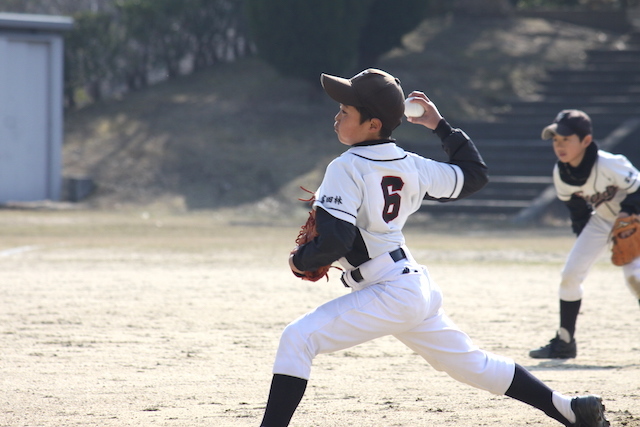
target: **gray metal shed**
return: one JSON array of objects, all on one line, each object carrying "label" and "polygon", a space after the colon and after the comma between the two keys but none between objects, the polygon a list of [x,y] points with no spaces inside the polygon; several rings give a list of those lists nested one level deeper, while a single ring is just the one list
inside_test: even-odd
[{"label": "gray metal shed", "polygon": [[70,17],[9,13],[0,13],[0,203],[48,200],[59,200],[62,182],[61,169],[61,158],[63,138],[63,32],[72,28],[74,22]]}]

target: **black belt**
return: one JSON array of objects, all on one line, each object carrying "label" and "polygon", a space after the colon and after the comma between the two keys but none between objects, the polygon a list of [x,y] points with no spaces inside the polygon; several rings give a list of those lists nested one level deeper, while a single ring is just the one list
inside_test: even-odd
[{"label": "black belt", "polygon": [[[398,262],[399,261],[407,258],[406,254],[402,248],[399,248],[395,250],[388,253],[394,262]],[[359,268],[356,268],[349,273],[354,281],[358,283],[362,282],[364,279],[361,273]],[[349,287],[349,286],[342,276],[341,278],[342,283],[345,287]]]}]

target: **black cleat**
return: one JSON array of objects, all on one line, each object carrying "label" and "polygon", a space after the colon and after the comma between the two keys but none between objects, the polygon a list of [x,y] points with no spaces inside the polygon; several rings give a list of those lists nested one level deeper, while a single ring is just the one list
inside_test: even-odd
[{"label": "black cleat", "polygon": [[606,418],[604,414],[605,407],[602,403],[602,399],[598,396],[592,395],[584,396],[573,398],[571,402],[571,407],[576,416],[576,423],[572,426],[577,427],[609,427],[610,423]]},{"label": "black cleat", "polygon": [[529,357],[537,359],[564,359],[575,358],[577,354],[577,347],[575,339],[572,338],[571,342],[568,343],[561,339],[556,335],[547,345],[531,351],[529,353]]}]

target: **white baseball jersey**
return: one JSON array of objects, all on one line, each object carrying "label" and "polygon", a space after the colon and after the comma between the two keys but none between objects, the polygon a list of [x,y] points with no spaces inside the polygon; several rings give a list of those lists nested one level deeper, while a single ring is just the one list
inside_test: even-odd
[{"label": "white baseball jersey", "polygon": [[621,209],[620,204],[628,194],[636,192],[640,185],[639,172],[628,160],[625,156],[613,154],[599,150],[597,159],[586,182],[582,185],[571,185],[561,180],[558,164],[555,165],[553,173],[554,184],[556,189],[558,198],[563,201],[568,201],[574,194],[584,199],[593,207],[595,214],[610,222],[614,222]]},{"label": "white baseball jersey", "polygon": [[[405,245],[402,228],[410,214],[418,210],[426,195],[431,199],[455,199],[481,189],[485,182],[484,165],[473,144],[462,131],[444,132],[443,147],[447,153],[453,153],[450,163],[437,162],[403,150],[392,141],[384,141],[351,147],[328,166],[324,179],[317,192],[314,204],[318,212],[325,212],[337,221],[336,226],[344,222],[358,230],[353,247],[339,261],[345,268],[343,284],[351,288],[351,292],[328,302],[290,323],[282,334],[273,369],[273,373],[306,379],[310,377],[312,360],[317,354],[333,352],[386,335],[392,335],[425,359],[436,369],[446,372],[457,380],[497,394],[504,394],[514,378],[515,365],[512,359],[499,356],[480,349],[447,317],[442,307],[442,294],[426,268],[418,263]],[[396,251],[402,248],[402,257],[394,259],[391,253]],[[302,257],[317,256],[317,252],[303,252]],[[351,273],[356,270],[360,272],[360,279],[356,281]],[[346,259],[351,255],[351,261],[359,262],[357,268]],[[332,230],[324,229],[320,233],[332,234]]]},{"label": "white baseball jersey", "polygon": [[[584,228],[580,233],[567,257],[561,275],[559,298],[564,301],[580,301],[584,294],[583,284],[592,266],[607,247],[612,226],[621,209],[621,203],[631,193],[635,193],[640,185],[639,172],[625,156],[598,150],[597,156],[586,181],[581,185],[571,185],[562,180],[558,164],[554,166],[553,176],[558,198],[563,201],[569,201],[573,194],[585,200],[593,208],[593,214]],[[626,283],[633,294],[640,298],[640,257],[622,268]]]},{"label": "white baseball jersey", "polygon": [[[408,217],[420,208],[425,195],[438,199],[443,198],[456,198],[460,193],[464,180],[462,170],[456,165],[439,162],[405,151],[392,142],[382,144],[352,147],[329,164],[323,181],[316,194],[315,206],[320,206],[335,217],[355,225],[359,228],[370,257],[374,258],[379,255],[396,249],[405,244],[402,229]],[[338,261],[347,269],[352,267],[344,257]]]}]

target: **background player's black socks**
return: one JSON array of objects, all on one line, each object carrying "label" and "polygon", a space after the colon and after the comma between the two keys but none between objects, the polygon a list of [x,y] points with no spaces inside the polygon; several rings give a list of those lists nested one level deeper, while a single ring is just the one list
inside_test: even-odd
[{"label": "background player's black socks", "polygon": [[567,426],[570,425],[568,420],[558,411],[553,403],[553,391],[546,385],[518,364],[516,364],[514,378],[510,386],[505,395],[530,405],[542,411],[550,417]]},{"label": "background player's black socks", "polygon": [[571,302],[560,300],[560,327],[566,329],[570,335],[573,339],[575,332],[577,319],[579,312],[581,304],[581,300]]},{"label": "background player's black socks", "polygon": [[304,379],[280,374],[274,374],[272,381],[269,395],[261,427],[287,427],[293,415],[305,392],[308,381]]}]

